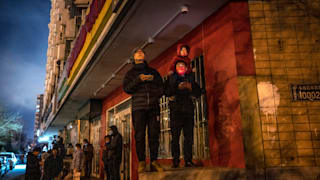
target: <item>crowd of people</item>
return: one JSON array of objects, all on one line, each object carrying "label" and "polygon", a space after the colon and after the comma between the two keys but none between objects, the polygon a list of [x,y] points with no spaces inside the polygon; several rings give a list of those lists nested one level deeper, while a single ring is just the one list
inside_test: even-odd
[{"label": "crowd of people", "polygon": [[[173,62],[167,75],[167,79],[164,83],[158,71],[150,67],[145,60],[145,52],[141,49],[134,50],[133,55],[133,66],[126,74],[123,83],[123,87],[124,91],[132,96],[132,121],[135,132],[136,151],[139,162],[138,171],[140,173],[146,171],[146,128],[148,133],[148,141],[150,153],[151,170],[160,172],[164,171],[162,167],[157,161],[158,157],[160,127],[160,116],[159,98],[165,95],[169,98],[171,137],[171,148],[173,160],[173,168],[180,167],[180,135],[183,129],[184,140],[183,147],[185,167],[193,167],[192,156],[193,135],[194,123],[194,99],[200,97],[201,93],[201,89],[194,79],[188,56],[190,51],[190,47],[186,45],[179,45],[177,49],[177,56],[174,57]],[[63,164],[63,157],[68,156],[73,158],[71,169],[73,179],[78,179],[82,176],[89,178],[91,174],[92,162],[94,152],[93,147],[85,138],[83,142],[83,148],[80,143],[75,145],[76,149],[74,150],[72,144],[69,144],[66,151],[63,143],[63,139],[59,138],[58,142],[54,142],[52,150],[41,153],[41,160],[38,156],[42,149],[36,148],[28,154],[26,176],[26,180],[52,180],[63,179],[68,173],[64,171]],[[103,149],[102,158],[104,169],[108,180],[120,180],[120,167],[122,159],[122,137],[116,126],[111,126],[108,131],[110,134],[104,137],[105,144]]]},{"label": "crowd of people", "polygon": [[[81,179],[82,173],[85,178],[89,178],[91,173],[92,158],[94,153],[92,144],[90,144],[86,138],[83,142],[84,144],[82,149],[81,144],[76,144],[76,149],[73,148],[72,144],[68,145],[66,150],[62,137],[58,137],[58,141],[52,141],[52,149],[47,151],[42,151],[42,148],[38,147],[34,148],[33,151],[29,152],[27,156],[27,161],[25,179],[28,180],[61,180],[71,176],[74,179]],[[66,157],[72,158],[72,163],[70,169],[67,169],[64,165],[63,159]]]},{"label": "crowd of people", "polygon": [[51,149],[46,152],[47,151],[42,151],[42,148],[38,147],[34,148],[33,151],[28,153],[27,158],[27,164],[25,178],[27,180],[50,180],[61,179],[65,174],[63,170],[63,159],[65,155],[65,149],[63,141],[63,138],[59,137],[58,141],[54,141],[52,144],[52,149]]},{"label": "crowd of people", "polygon": [[[42,151],[42,148],[38,147],[34,148],[33,151],[29,152],[27,156],[27,164],[25,178],[27,180],[58,180],[69,179],[80,180],[80,176],[86,179],[90,179],[92,168],[92,163],[94,152],[93,145],[86,139],[83,140],[83,147],[79,142],[75,146],[75,150],[72,145],[73,144],[68,144],[66,151],[63,141],[63,137],[58,137],[58,141],[54,141],[52,144],[52,149],[47,151]],[[103,152],[103,156],[104,168],[106,171],[108,176],[108,180],[120,180],[120,166],[122,158],[122,136],[118,131],[116,126],[111,126],[109,131],[110,135],[106,136],[105,141],[106,143]],[[64,167],[63,159],[66,157],[72,158],[71,168]]]}]

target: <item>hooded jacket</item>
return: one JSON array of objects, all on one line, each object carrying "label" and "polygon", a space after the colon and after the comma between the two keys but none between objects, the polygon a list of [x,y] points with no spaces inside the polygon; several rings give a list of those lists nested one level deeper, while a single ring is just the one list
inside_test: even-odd
[{"label": "hooded jacket", "polygon": [[[175,72],[176,67],[175,66],[178,60],[179,61],[184,61],[187,65],[188,69],[187,73],[191,73],[192,71],[192,69],[190,63],[191,61],[189,57],[188,56],[190,52],[190,49],[188,45],[186,44],[178,44],[177,47],[177,55],[173,58],[172,62],[173,61],[172,65],[170,67],[169,71],[174,72]],[[187,47],[187,49],[188,55],[186,56],[181,56],[181,48],[183,47]]]},{"label": "hooded jacket", "polygon": [[120,163],[121,163],[122,157],[122,147],[123,145],[122,136],[118,131],[116,126],[112,126],[110,127],[113,133],[111,134],[112,138],[109,146],[108,147],[108,155],[109,159],[114,160],[115,160]]},{"label": "hooded jacket", "polygon": [[[194,106],[192,98],[194,97],[198,98],[201,94],[201,90],[198,84],[195,82],[194,77],[192,73],[187,71],[183,76],[178,74],[174,68],[174,72],[168,78],[165,83],[165,95],[169,97],[174,97],[172,101],[169,102],[170,112],[175,113],[181,113],[193,115],[194,113]],[[191,83],[192,89],[191,91],[187,89],[180,90],[178,87],[179,84],[185,81]],[[176,61],[174,65],[175,66],[179,61]]]},{"label": "hooded jacket", "polygon": [[[123,88],[125,92],[132,95],[132,109],[133,111],[138,110],[147,109],[159,109],[159,99],[163,94],[163,81],[159,73],[154,69],[148,66],[147,62],[143,62],[145,63],[137,64],[134,63],[133,68],[128,71],[125,76],[123,83]],[[150,74],[154,76],[153,80],[151,81],[142,81],[139,76],[141,74]]]}]

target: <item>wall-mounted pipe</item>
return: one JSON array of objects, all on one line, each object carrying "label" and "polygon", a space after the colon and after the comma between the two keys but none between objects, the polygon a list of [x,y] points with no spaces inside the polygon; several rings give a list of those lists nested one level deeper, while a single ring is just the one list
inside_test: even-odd
[{"label": "wall-mounted pipe", "polygon": [[[186,14],[189,10],[188,6],[187,5],[183,5],[167,22],[162,26],[161,26],[159,30],[155,32],[152,36],[148,38],[146,42],[141,46],[140,45],[140,49],[144,49],[145,48],[149,45],[154,43],[155,42],[155,38],[172,22],[176,19],[178,15],[182,14]],[[116,77],[117,73],[123,69],[126,65],[131,63],[131,62],[130,58],[129,58],[113,72],[111,76],[101,85],[101,87],[94,92],[94,96],[96,96],[101,90],[105,88],[105,87],[110,81]]]}]

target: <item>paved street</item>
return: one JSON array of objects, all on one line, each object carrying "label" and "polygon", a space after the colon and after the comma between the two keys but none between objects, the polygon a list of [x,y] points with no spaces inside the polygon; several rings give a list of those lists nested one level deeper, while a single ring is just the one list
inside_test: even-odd
[{"label": "paved street", "polygon": [[17,165],[16,165],[15,169],[14,169],[10,171],[2,177],[0,179],[3,180],[24,180],[24,177],[26,165],[24,164],[19,165],[21,164]]}]

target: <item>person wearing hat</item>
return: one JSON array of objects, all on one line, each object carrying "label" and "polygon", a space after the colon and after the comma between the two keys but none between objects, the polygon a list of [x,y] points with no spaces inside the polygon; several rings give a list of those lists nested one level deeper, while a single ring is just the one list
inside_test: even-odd
[{"label": "person wearing hat", "polygon": [[168,75],[170,75],[174,73],[176,68],[175,65],[177,62],[178,61],[184,61],[186,63],[187,67],[187,74],[192,72],[192,70],[190,64],[191,61],[189,57],[188,58],[190,51],[190,47],[186,44],[181,43],[177,45],[177,55],[173,57],[173,61],[172,65],[171,65],[169,70]]},{"label": "person wearing hat", "polygon": [[138,171],[139,173],[145,171],[146,164],[145,149],[146,128],[148,128],[148,137],[150,153],[151,165],[152,170],[163,171],[162,167],[157,163],[159,143],[160,125],[159,117],[160,113],[159,99],[163,94],[163,81],[158,71],[148,66],[147,62],[145,60],[145,52],[141,49],[136,49],[133,53],[134,63],[133,61],[133,66],[126,74],[123,83],[123,88],[126,93],[132,95],[132,120],[135,132],[136,150],[139,162]]},{"label": "person wearing hat", "polygon": [[40,165],[41,161],[39,157],[39,153],[41,152],[41,148],[40,147],[36,147],[33,151],[28,153],[27,157],[26,172],[25,176],[25,180],[40,180],[41,176],[41,174]]},{"label": "person wearing hat", "polygon": [[179,143],[181,131],[183,130],[184,140],[184,146],[183,148],[185,164],[186,167],[190,167],[194,166],[192,159],[193,132],[194,124],[194,110],[193,97],[200,97],[201,93],[201,90],[198,84],[195,82],[193,74],[188,69],[188,64],[183,60],[178,60],[174,62],[175,69],[173,73],[169,76],[165,83],[165,95],[169,97],[170,119],[171,134],[172,134],[171,148],[173,160],[173,168],[179,167],[180,161],[180,143]]}]

